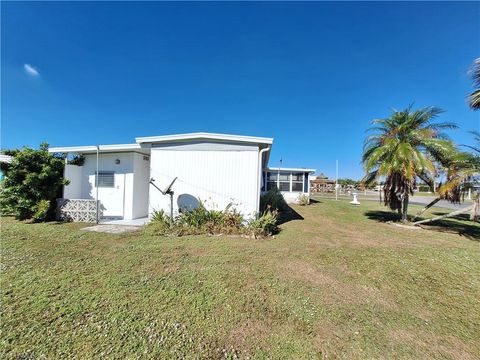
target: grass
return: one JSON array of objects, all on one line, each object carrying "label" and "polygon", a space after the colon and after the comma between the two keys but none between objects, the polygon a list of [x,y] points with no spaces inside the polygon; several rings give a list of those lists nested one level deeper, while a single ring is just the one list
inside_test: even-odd
[{"label": "grass", "polygon": [[323,200],[309,206],[294,208],[298,219],[281,224],[282,232],[274,238],[259,240],[230,237],[207,237],[197,236],[177,238],[150,237],[141,233],[122,235],[102,234],[80,231],[84,224],[24,224],[9,218],[2,219],[1,334],[1,357],[5,359],[18,358],[215,358],[338,358],[342,359],[405,358],[473,359],[480,357],[480,226],[458,219],[424,230],[403,229],[384,223],[391,214],[375,202],[365,202],[359,207],[350,206],[348,202]]}]

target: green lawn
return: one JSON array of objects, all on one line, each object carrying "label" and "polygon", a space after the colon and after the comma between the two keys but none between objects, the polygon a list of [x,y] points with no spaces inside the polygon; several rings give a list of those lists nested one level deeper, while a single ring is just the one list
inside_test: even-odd
[{"label": "green lawn", "polygon": [[122,235],[100,234],[80,231],[82,224],[24,224],[8,218],[2,219],[1,303],[1,357],[23,359],[84,358],[247,358],[410,358],[474,359],[480,357],[480,226],[460,220],[449,220],[428,230],[403,229],[383,222],[391,214],[375,202],[364,202],[357,208],[346,202],[323,200],[307,207],[294,207],[301,219],[282,224],[282,232],[274,238],[259,240],[230,237],[210,237],[156,238],[137,233]]}]

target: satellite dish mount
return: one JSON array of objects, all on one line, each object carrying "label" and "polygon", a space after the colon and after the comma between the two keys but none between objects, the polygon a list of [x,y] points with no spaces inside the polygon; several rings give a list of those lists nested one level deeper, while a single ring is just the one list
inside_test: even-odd
[{"label": "satellite dish mount", "polygon": [[175,177],[167,187],[163,190],[158,187],[155,183],[155,179],[153,178],[150,179],[149,183],[152,185],[164,195],[169,195],[170,197],[170,219],[172,223],[173,221],[173,198],[174,192],[172,189],[172,187],[174,183],[177,179],[177,177]]}]

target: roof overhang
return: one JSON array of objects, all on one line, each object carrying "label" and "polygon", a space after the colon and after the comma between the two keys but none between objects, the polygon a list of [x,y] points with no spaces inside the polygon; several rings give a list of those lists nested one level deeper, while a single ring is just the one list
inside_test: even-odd
[{"label": "roof overhang", "polygon": [[153,136],[147,137],[137,137],[136,140],[137,144],[157,143],[168,142],[182,141],[195,140],[204,140],[223,141],[243,143],[262,144],[271,145],[273,142],[273,138],[269,138],[248,136],[234,135],[199,132],[197,133],[178,134],[172,135]]},{"label": "roof overhang", "polygon": [[301,168],[297,168],[277,167],[270,167],[266,170],[269,171],[280,171],[299,172],[303,172],[311,174],[316,172],[316,169]]},{"label": "roof overhang", "polygon": [[[112,145],[98,145],[98,150],[100,153],[113,152],[130,152],[134,151],[144,153],[149,153],[149,149],[142,148],[139,144],[116,144]],[[52,147],[47,150],[51,153],[67,153],[86,154],[97,153],[97,148],[96,144],[91,146],[82,146],[60,147]]]}]

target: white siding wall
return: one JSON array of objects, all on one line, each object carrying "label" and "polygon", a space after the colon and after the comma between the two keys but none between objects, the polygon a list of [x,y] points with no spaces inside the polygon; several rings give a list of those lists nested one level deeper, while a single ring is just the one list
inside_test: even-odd
[{"label": "white siding wall", "polygon": [[299,196],[303,194],[304,195],[309,196],[309,193],[305,192],[281,192],[285,200],[288,204],[294,204],[298,203],[298,200]]},{"label": "white siding wall", "polygon": [[82,173],[83,167],[75,165],[66,164],[64,171],[64,177],[70,181],[69,185],[64,186],[63,193],[63,197],[69,199],[82,199]]},{"label": "white siding wall", "polygon": [[[157,186],[164,189],[175,177],[179,177],[173,186],[174,193],[174,213],[178,215],[178,197],[182,195],[197,198],[203,201],[208,208],[224,209],[229,203],[233,203],[238,211],[248,218],[254,216],[256,211],[258,171],[258,147],[232,144],[214,144],[213,146],[198,144],[193,147],[185,146],[175,146],[153,147],[151,151],[151,175],[154,179]],[[170,213],[170,198],[161,194],[158,190],[150,185],[150,212],[162,209],[166,212]]]},{"label": "white siding wall", "polygon": [[148,214],[148,199],[149,189],[150,169],[150,165],[149,156],[141,154],[135,153],[133,154],[134,166],[133,196],[133,212],[132,214],[133,218],[137,218],[146,217]]},{"label": "white siding wall", "polygon": [[[111,154],[99,154],[99,171],[114,171],[115,186],[112,188],[107,188],[99,187],[98,192],[100,202],[103,209],[103,215],[109,217],[124,217],[124,219],[133,219],[133,185],[134,181],[133,174],[133,153],[115,153]],[[82,194],[81,198],[88,199],[95,199],[96,191],[95,184],[96,158],[95,154],[90,155],[85,155],[85,162],[82,167]],[[120,159],[120,164],[115,164],[116,159]]]}]

